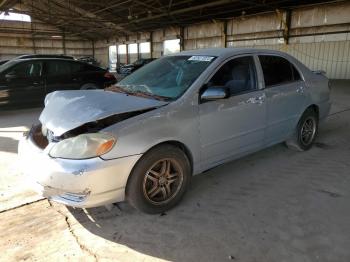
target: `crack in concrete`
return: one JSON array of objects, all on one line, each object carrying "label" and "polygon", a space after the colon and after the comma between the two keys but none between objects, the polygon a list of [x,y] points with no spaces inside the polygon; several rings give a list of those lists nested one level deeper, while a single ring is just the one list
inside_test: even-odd
[{"label": "crack in concrete", "polygon": [[48,199],[48,202],[51,208],[52,208],[58,213],[62,216],[63,216],[67,225],[69,231],[75,240],[76,242],[79,246],[81,250],[87,253],[94,258],[95,261],[98,261],[98,259],[97,255],[88,248],[81,242],[79,238],[75,233],[70,222],[69,221],[69,217],[62,212],[62,211],[55,209],[51,202]]},{"label": "crack in concrete", "polygon": [[47,198],[42,198],[35,200],[36,201],[27,202],[17,206],[6,209],[0,211],[0,214],[10,211],[18,209],[22,207],[31,205],[32,204],[40,202],[45,200]]}]

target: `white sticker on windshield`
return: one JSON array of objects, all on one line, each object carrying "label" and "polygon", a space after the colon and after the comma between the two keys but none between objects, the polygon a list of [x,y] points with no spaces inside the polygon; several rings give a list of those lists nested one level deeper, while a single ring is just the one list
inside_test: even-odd
[{"label": "white sticker on windshield", "polygon": [[187,60],[192,61],[198,61],[209,62],[213,60],[215,58],[211,56],[193,56],[191,57]]}]

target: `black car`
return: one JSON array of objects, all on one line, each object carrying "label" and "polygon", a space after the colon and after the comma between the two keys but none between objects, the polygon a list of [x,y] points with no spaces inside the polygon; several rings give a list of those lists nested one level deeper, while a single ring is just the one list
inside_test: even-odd
[{"label": "black car", "polygon": [[92,65],[99,66],[100,66],[100,64],[94,57],[86,56],[85,57],[81,57],[76,60],[87,63]]},{"label": "black car", "polygon": [[[13,58],[12,60],[22,59],[37,58],[60,58],[69,59],[73,59],[75,58],[71,56],[61,55],[54,55],[36,54],[33,54],[29,55],[23,55]],[[4,60],[0,60],[0,65],[1,65],[9,61],[11,59],[8,59]]]},{"label": "black car", "polygon": [[35,58],[31,59],[17,59],[9,61],[0,66],[0,108],[20,108],[36,106],[42,106],[46,95],[51,92],[58,90],[93,89],[103,88],[115,83],[116,79],[113,74],[104,69],[81,62],[69,59],[51,58]]},{"label": "black car", "polygon": [[42,54],[28,54],[30,55],[26,54],[28,55],[22,55],[14,58],[14,60],[21,59],[38,58],[57,58],[68,59],[72,59],[73,61],[74,57],[65,55],[58,55]]},{"label": "black car", "polygon": [[131,64],[128,64],[121,66],[117,73],[119,73],[123,75],[127,75],[135,71],[145,65],[155,60],[154,58],[149,58],[147,59],[140,59]]},{"label": "black car", "polygon": [[9,61],[10,60],[0,60],[0,65],[1,65]]}]

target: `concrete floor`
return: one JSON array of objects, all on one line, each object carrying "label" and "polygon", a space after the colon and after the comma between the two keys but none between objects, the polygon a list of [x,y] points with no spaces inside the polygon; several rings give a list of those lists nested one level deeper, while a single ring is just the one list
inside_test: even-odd
[{"label": "concrete floor", "polygon": [[0,261],[34,260],[39,261],[73,260],[84,261],[151,261],[160,260],[183,261],[279,261],[330,261],[345,262],[350,261],[350,120],[350,82],[336,81],[333,88],[333,98],[334,104],[331,114],[321,128],[317,143],[310,151],[301,153],[288,150],[284,145],[277,145],[239,160],[221,166],[194,178],[189,192],[179,206],[163,215],[146,215],[138,212],[125,203],[118,204],[109,212],[103,207],[84,210],[70,208],[41,199],[27,188],[24,177],[18,171],[18,165],[16,157],[17,141],[23,132],[38,118],[39,110],[32,110],[2,113],[0,114]]}]

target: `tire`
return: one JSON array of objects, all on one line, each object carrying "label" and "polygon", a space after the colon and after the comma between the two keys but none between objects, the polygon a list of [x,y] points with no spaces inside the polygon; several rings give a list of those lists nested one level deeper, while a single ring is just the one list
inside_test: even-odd
[{"label": "tire", "polygon": [[152,214],[165,212],[173,207],[181,200],[189,185],[191,177],[191,168],[190,163],[186,155],[180,148],[170,145],[163,145],[153,148],[142,157],[135,166],[131,174],[126,187],[126,199],[132,206],[141,211]]},{"label": "tire", "polygon": [[87,84],[83,84],[80,89],[83,90],[90,90],[99,89],[99,88],[96,84],[92,83],[85,83]]},{"label": "tire", "polygon": [[298,123],[297,126],[296,130],[293,135],[290,139],[286,141],[286,144],[288,148],[299,151],[304,151],[309,150],[312,146],[318,133],[318,116],[314,109],[312,108],[308,108],[303,114]]}]

